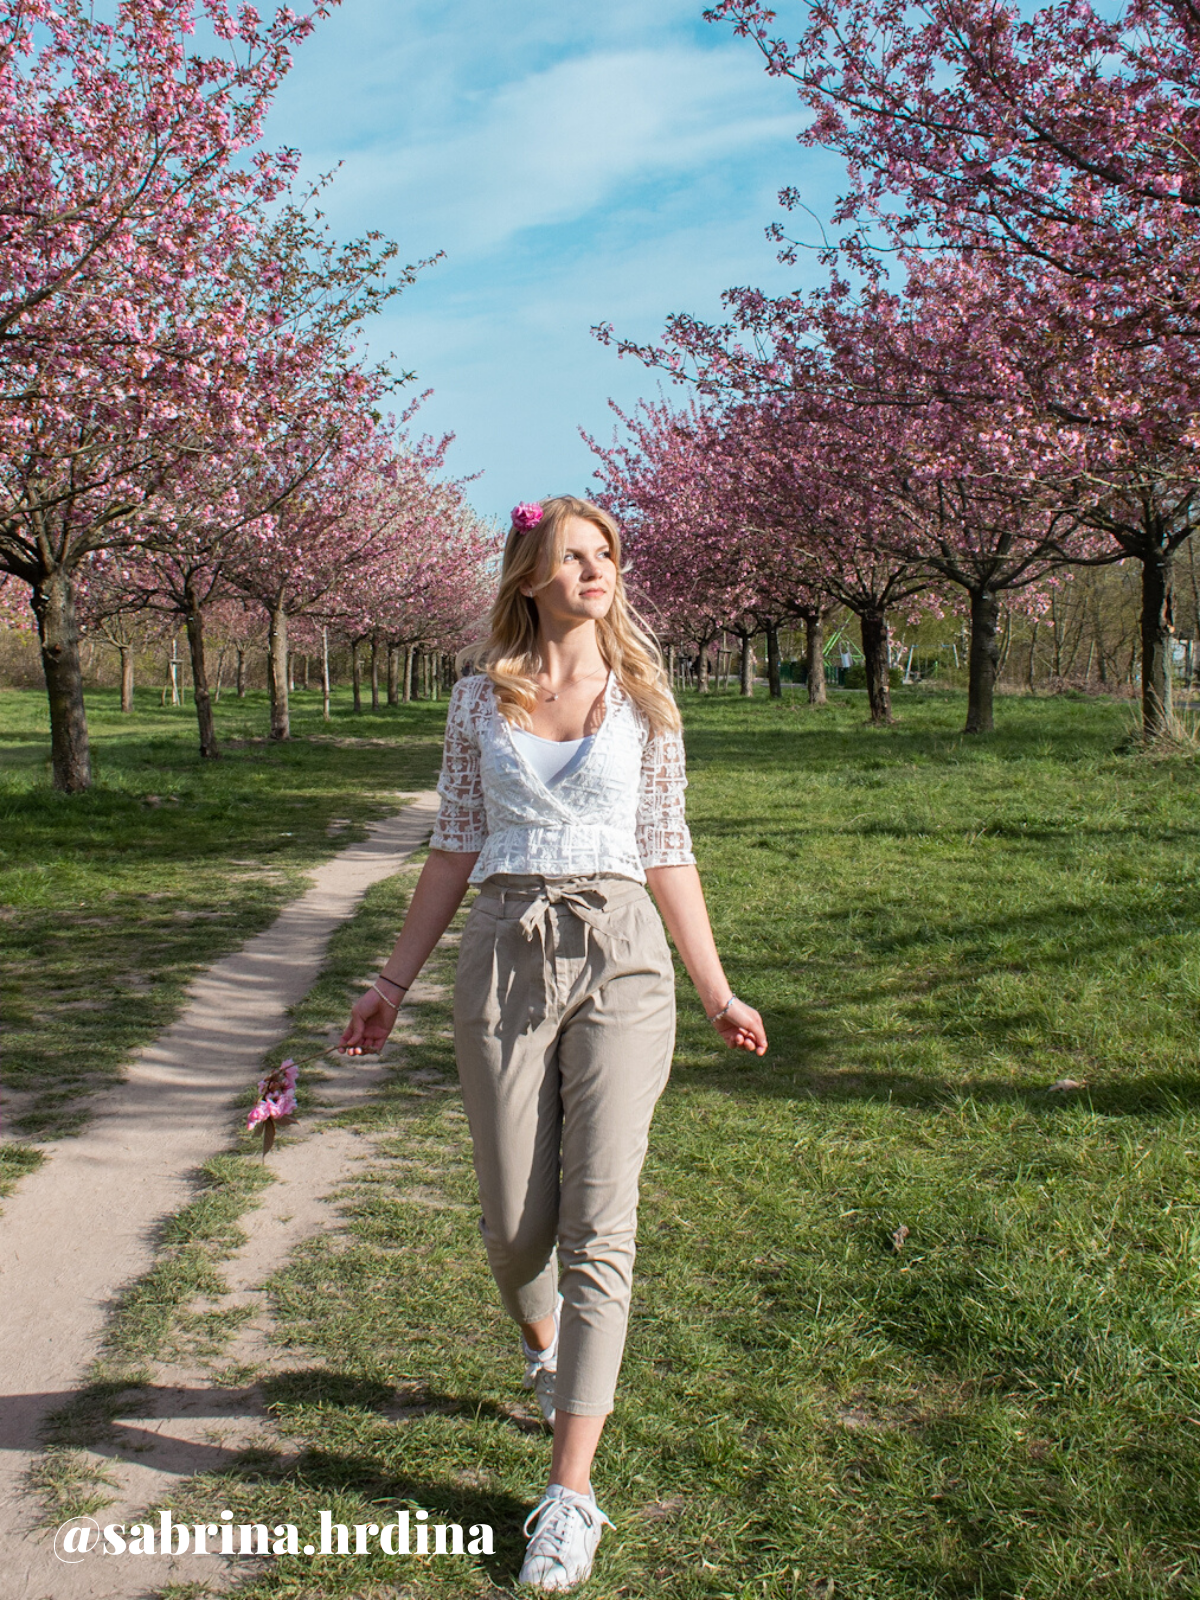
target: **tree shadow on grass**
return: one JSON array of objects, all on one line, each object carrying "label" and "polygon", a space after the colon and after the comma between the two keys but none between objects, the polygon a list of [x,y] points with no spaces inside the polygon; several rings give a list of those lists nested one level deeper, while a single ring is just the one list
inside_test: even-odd
[{"label": "tree shadow on grass", "polygon": [[[449,1395],[418,1386],[402,1392],[374,1378],[355,1372],[315,1368],[282,1372],[243,1386],[179,1386],[117,1382],[96,1384],[74,1394],[13,1396],[0,1405],[0,1449],[28,1447],[29,1414],[45,1414],[44,1435],[51,1446],[87,1447],[103,1458],[129,1460],[131,1456],[179,1477],[181,1488],[170,1496],[171,1508],[229,1486],[289,1485],[309,1498],[320,1489],[357,1495],[377,1522],[404,1506],[429,1512],[429,1523],[458,1523],[466,1533],[472,1524],[490,1524],[497,1540],[494,1557],[474,1557],[496,1581],[514,1578],[523,1557],[522,1521],[534,1504],[503,1494],[485,1494],[463,1482],[413,1470],[397,1471],[381,1457],[394,1451],[408,1421],[433,1414],[489,1422],[539,1435],[548,1434],[541,1422],[522,1418],[474,1395]],[[333,1425],[377,1430],[356,1449],[332,1449],[308,1441],[302,1415],[292,1423],[300,1438],[298,1453],[281,1459],[277,1449],[253,1442],[220,1444],[212,1433],[213,1426],[262,1423],[270,1414],[287,1428],[286,1412],[318,1407],[329,1426],[329,1413],[340,1413]],[[390,1559],[377,1552],[356,1564],[354,1578],[396,1576],[376,1566]],[[259,1520],[275,1523],[283,1517],[302,1518],[303,1508],[281,1506],[277,1497]]]},{"label": "tree shadow on grass", "polygon": [[[374,1378],[351,1372],[314,1368],[270,1375],[248,1391],[288,1432],[298,1434],[299,1452],[283,1461],[269,1452],[249,1449],[190,1485],[194,1492],[225,1482],[288,1484],[308,1496],[321,1490],[360,1497],[364,1514],[381,1523],[404,1506],[429,1512],[429,1524],[457,1523],[467,1536],[470,1525],[487,1524],[495,1531],[495,1555],[473,1557],[497,1583],[514,1579],[525,1553],[521,1525],[534,1503],[496,1492],[486,1494],[454,1477],[442,1478],[416,1467],[398,1469],[383,1457],[394,1454],[408,1421],[433,1415],[490,1423],[549,1438],[542,1422],[524,1418],[476,1395],[449,1394],[418,1384],[403,1393]],[[335,1427],[360,1425],[376,1433],[356,1448],[332,1448],[312,1441],[302,1414],[289,1424],[285,1413],[309,1407],[343,1413]],[[367,1582],[383,1558],[377,1552],[371,1559],[359,1558],[354,1570],[355,1581]],[[421,1450],[434,1448],[424,1439]],[[394,1581],[394,1568],[385,1574]]]},{"label": "tree shadow on grass", "polygon": [[[734,1098],[874,1104],[936,1110],[965,1103],[1019,1106],[1039,1118],[1056,1118],[1068,1107],[1085,1106],[1098,1116],[1154,1118],[1200,1107],[1200,1058],[1181,1064],[1178,1069],[1099,1075],[1092,1069],[1073,1068],[1070,1059],[1057,1054],[1063,1070],[1053,1077],[1042,1067],[1043,1082],[1022,1081],[1018,1070],[1011,1078],[964,1069],[961,1075],[863,1063],[864,1049],[882,1055],[883,1035],[853,1040],[818,1026],[799,1009],[790,1013],[766,1012],[764,1017],[771,1046],[765,1058],[711,1058],[711,1038],[700,1028],[681,1024],[679,1050],[671,1081],[676,1089],[699,1088],[718,1091]],[[979,1055],[1037,1018],[1011,1015],[973,1020],[968,1042],[976,1041]],[[1053,1088],[1053,1083],[1066,1081],[1079,1087]],[[840,1057],[854,1064],[832,1065]]]},{"label": "tree shadow on grass", "polygon": [[1080,839],[1124,841],[1135,840],[1150,845],[1168,844],[1200,837],[1200,827],[1166,823],[1157,826],[1143,819],[1114,823],[1090,823],[1073,815],[1060,820],[995,816],[996,803],[979,801],[974,809],[964,809],[961,821],[951,824],[860,818],[849,804],[844,820],[781,824],[793,809],[789,806],[781,815],[749,817],[704,816],[702,828],[703,840],[742,845],[751,849],[769,848],[798,862],[804,861],[818,839],[884,839],[916,845],[934,842],[950,847],[965,845],[968,839],[1002,842],[1008,847],[1024,844],[1040,848],[1049,843],[1069,844]]},{"label": "tree shadow on grass", "polygon": [[929,768],[1028,763],[1031,758],[1052,759],[1058,764],[1090,763],[1113,756],[1116,736],[1113,727],[1073,728],[1070,740],[1058,740],[1052,757],[1042,757],[1032,741],[1043,742],[1052,734],[1037,723],[1011,725],[978,742],[965,740],[960,726],[902,721],[885,729],[869,730],[867,743],[861,724],[845,722],[825,727],[797,717],[795,724],[755,722],[738,727],[706,725],[685,715],[685,741],[689,762],[765,773],[801,767],[806,773],[844,775],[848,771],[920,764]]},{"label": "tree shadow on grass", "polygon": [[[950,1078],[855,1068],[839,1072],[806,1072],[786,1086],[766,1080],[756,1084],[754,1092],[764,1097],[807,1098],[828,1103],[874,1102],[933,1109],[965,1103],[1020,1106],[1038,1116],[1057,1117],[1067,1106],[1084,1106],[1098,1115],[1109,1117],[1152,1117],[1200,1107],[1200,1072],[1144,1074],[1132,1079],[1089,1082],[1079,1089],[1056,1091],[1047,1086],[1024,1086],[999,1078],[975,1077]],[[743,1093],[748,1086],[742,1081],[734,1092]]]},{"label": "tree shadow on grass", "polygon": [[[457,1482],[418,1472],[389,1472],[369,1453],[309,1447],[282,1471],[256,1470],[251,1460],[247,1474],[234,1463],[192,1488],[231,1482],[288,1484],[310,1497],[314,1490],[324,1490],[326,1499],[338,1492],[362,1497],[362,1520],[383,1525],[403,1510],[428,1512],[428,1526],[458,1524],[466,1544],[472,1528],[485,1525],[493,1530],[494,1554],[458,1557],[478,1565],[498,1587],[510,1587],[520,1569],[526,1548],[522,1525],[537,1499],[522,1500],[499,1491],[485,1494]],[[368,1555],[342,1557],[354,1567],[338,1575],[333,1555],[325,1557],[327,1581],[368,1585],[373,1581],[397,1582],[397,1558],[375,1549]],[[414,1577],[428,1571],[423,1562],[410,1573]],[[354,1540],[354,1527],[347,1518],[348,1542]],[[277,1569],[283,1575],[288,1563],[280,1559]],[[293,1506],[290,1515],[303,1514]]]}]

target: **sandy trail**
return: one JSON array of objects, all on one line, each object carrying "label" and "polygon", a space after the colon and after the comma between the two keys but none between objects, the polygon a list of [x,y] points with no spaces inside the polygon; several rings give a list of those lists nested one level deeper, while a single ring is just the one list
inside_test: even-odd
[{"label": "sandy trail", "polygon": [[[195,981],[186,1009],[164,1035],[136,1055],[125,1081],[98,1102],[95,1118],[80,1137],[63,1142],[5,1203],[0,1218],[0,1558],[5,1600],[62,1600],[153,1594],[165,1577],[160,1563],[131,1559],[60,1564],[23,1488],[44,1417],[68,1401],[98,1350],[109,1308],[120,1291],[152,1266],[156,1227],[189,1200],[197,1167],[228,1145],[231,1099],[254,1078],[264,1053],[287,1034],[287,1009],[303,998],[320,972],[329,938],[373,884],[394,873],[430,833],[437,808],[437,794],[422,790],[400,814],[372,827],[369,840],[347,848],[314,872],[310,889],[284,910],[272,926]],[[304,1200],[298,1187],[292,1223],[267,1245],[270,1217],[290,1214],[271,1203],[232,1281],[248,1295],[296,1241],[333,1211],[320,1197],[341,1183],[355,1136],[333,1128],[293,1149],[310,1151],[306,1160],[282,1150],[287,1178],[307,1172]],[[178,1406],[204,1413],[204,1396],[177,1397]],[[203,1470],[193,1450],[189,1471]],[[149,1463],[144,1489],[152,1490]]]}]

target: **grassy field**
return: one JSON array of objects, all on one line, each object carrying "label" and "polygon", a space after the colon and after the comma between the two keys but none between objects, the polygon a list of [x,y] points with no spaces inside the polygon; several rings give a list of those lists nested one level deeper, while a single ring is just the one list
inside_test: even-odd
[{"label": "grassy field", "polygon": [[[861,696],[840,695],[821,713],[797,702],[686,701],[690,812],[718,941],[735,988],[764,1012],[772,1047],[762,1062],[723,1054],[683,980],[677,1066],[656,1118],[643,1187],[637,1286],[622,1388],[595,1474],[600,1502],[618,1524],[602,1544],[589,1594],[724,1600],[1165,1600],[1200,1595],[1200,1334],[1197,1026],[1200,988],[1197,765],[1116,753],[1130,712],[1098,701],[1005,699],[994,738],[964,740],[960,697],[899,693],[894,729],[866,729]],[[444,1520],[495,1524],[498,1554],[484,1560],[280,1559],[245,1586],[252,1600],[483,1596],[510,1585],[520,1558],[519,1524],[543,1482],[548,1440],[523,1403],[512,1331],[495,1304],[478,1240],[465,1123],[456,1097],[445,1004],[431,1002],[386,1094],[352,1119],[383,1139],[381,1163],[357,1183],[347,1237],[311,1244],[274,1282],[279,1351],[305,1353],[303,1370],[262,1376],[287,1452],[248,1455],[224,1473],[194,1480],[177,1514],[232,1510],[312,1527],[322,1506],[346,1523],[380,1523],[405,1504]],[[360,973],[386,949],[409,882],[381,884],[336,942],[329,974],[296,1018],[298,1046],[338,1019]],[[114,1332],[114,1353],[146,1361],[164,1346],[171,1319],[132,1304]],[[315,816],[324,755],[312,749],[280,754],[306,776]],[[216,1171],[212,1260],[230,1227],[219,1196],[241,1180]],[[435,734],[436,707],[416,709],[423,750]]]},{"label": "grassy field", "polygon": [[[50,792],[48,722],[44,695],[12,691],[0,693],[0,1013],[4,1044],[0,1075],[6,1127],[33,1137],[60,1137],[86,1120],[88,1092],[107,1085],[133,1046],[155,1035],[176,1010],[188,977],[262,928],[299,889],[305,869],[362,833],[362,822],[388,811],[391,792],[425,786],[436,780],[444,706],[420,704],[355,718],[341,697],[333,723],[321,722],[319,694],[297,695],[293,721],[302,737],[287,745],[267,744],[265,695],[225,699],[217,710],[225,757],[215,764],[199,761],[192,708],[163,709],[149,691],[131,716],[121,716],[114,693],[88,696],[96,782],[87,795],[66,797]],[[0,1177],[37,1159],[32,1150],[0,1145]]]}]

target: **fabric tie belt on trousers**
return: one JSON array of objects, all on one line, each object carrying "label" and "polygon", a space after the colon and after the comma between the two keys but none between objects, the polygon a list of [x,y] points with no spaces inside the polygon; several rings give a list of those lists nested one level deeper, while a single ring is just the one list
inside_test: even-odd
[{"label": "fabric tie belt on trousers", "polygon": [[[642,897],[646,891],[634,880],[614,877],[599,885],[578,879],[558,882],[549,880],[517,885],[506,885],[501,881],[485,886],[482,894],[505,901],[528,902],[519,919],[519,926],[527,942],[539,935],[542,945],[545,992],[549,992],[554,983],[556,946],[553,908],[564,905],[591,931],[604,931],[611,911]],[[584,958],[587,954],[586,936]]]}]

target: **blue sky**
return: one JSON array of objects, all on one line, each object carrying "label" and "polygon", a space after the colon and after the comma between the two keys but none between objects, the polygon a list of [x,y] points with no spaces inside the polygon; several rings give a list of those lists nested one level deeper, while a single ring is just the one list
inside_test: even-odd
[{"label": "blue sky", "polygon": [[840,184],[832,161],[796,145],[802,110],[790,87],[767,78],[754,48],[702,20],[703,0],[344,0],[299,52],[267,125],[268,143],[299,146],[308,175],[342,164],[323,208],[341,238],[376,227],[399,242],[405,261],[445,252],[370,328],[372,350],[394,355],[435,393],[420,414],[425,431],[456,433],[450,464],[456,473],[482,472],[470,496],[484,515],[505,515],[513,502],[555,492],[588,492],[593,460],[577,429],[610,436],[609,395],[625,408],[656,389],[655,375],[596,343],[589,328],[608,321],[623,335],[653,339],[673,309],[717,318],[722,289],[752,283],[778,291],[818,275],[815,263],[784,269],[764,235],[782,185],[795,182],[823,216]]}]

